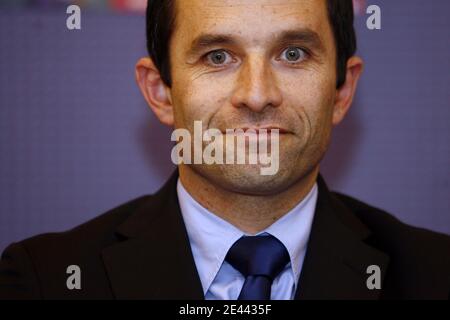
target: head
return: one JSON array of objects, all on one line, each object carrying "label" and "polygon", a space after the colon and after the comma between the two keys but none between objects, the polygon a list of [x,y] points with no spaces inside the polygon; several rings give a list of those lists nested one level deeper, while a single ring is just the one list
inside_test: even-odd
[{"label": "head", "polygon": [[149,0],[147,12],[147,40],[149,56],[139,60],[136,66],[136,78],[142,92],[151,109],[162,123],[174,128],[185,128],[193,133],[194,121],[201,120],[205,129],[216,128],[222,131],[226,129],[272,126],[281,128],[285,133],[280,135],[279,170],[274,176],[262,176],[257,165],[190,165],[190,169],[212,182],[231,191],[261,195],[280,192],[317,169],[329,144],[332,128],[341,122],[349,110],[363,66],[361,59],[355,56],[356,42],[353,26],[353,8],[351,0],[221,0]]}]

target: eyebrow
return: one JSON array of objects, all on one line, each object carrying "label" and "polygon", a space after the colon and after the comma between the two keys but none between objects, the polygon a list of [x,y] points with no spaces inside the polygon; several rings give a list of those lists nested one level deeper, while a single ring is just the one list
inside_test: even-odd
[{"label": "eyebrow", "polygon": [[[318,33],[308,28],[303,28],[299,29],[291,29],[283,31],[274,37],[274,42],[282,43],[299,42],[305,43],[314,49],[322,51],[324,50],[324,45]],[[235,46],[239,43],[232,34],[224,34],[202,33],[191,42],[191,45],[187,55],[192,56],[204,50],[214,46],[223,45]]]}]

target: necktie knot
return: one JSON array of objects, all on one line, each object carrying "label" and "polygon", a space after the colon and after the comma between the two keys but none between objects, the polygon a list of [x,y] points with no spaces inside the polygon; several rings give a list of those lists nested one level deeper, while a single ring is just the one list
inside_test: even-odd
[{"label": "necktie knot", "polygon": [[266,236],[245,236],[236,241],[230,249],[225,259],[229,263],[242,274],[246,277],[251,276],[262,276],[270,278],[271,282],[281,272],[289,261],[289,255],[284,245],[276,238],[271,235]]}]

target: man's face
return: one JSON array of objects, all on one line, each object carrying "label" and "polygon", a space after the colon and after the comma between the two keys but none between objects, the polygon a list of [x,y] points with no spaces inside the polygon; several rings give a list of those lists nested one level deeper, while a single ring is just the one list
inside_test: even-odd
[{"label": "man's face", "polygon": [[202,121],[203,129],[216,128],[221,130],[243,128],[278,127],[288,132],[279,136],[279,170],[275,175],[261,176],[258,164],[190,165],[192,169],[215,184],[234,192],[266,195],[281,192],[316,168],[328,145],[333,121],[333,107],[336,94],[336,54],[332,30],[328,20],[326,0],[176,0],[176,27],[171,39],[170,51],[172,87],[169,91],[174,111],[174,128],[186,128],[193,134],[195,121]]}]

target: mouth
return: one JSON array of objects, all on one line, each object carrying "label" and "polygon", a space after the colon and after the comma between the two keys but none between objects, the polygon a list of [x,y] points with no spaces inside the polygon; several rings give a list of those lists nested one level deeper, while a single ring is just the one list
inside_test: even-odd
[{"label": "mouth", "polygon": [[[265,133],[270,135],[272,132],[272,130],[278,130],[279,135],[283,134],[287,134],[291,132],[283,128],[275,126],[268,126],[266,127],[242,127],[230,129],[233,131],[231,132],[236,132],[237,130],[241,130],[245,133],[251,132],[255,132],[257,134]],[[226,130],[222,130],[222,134],[226,134]]]}]

